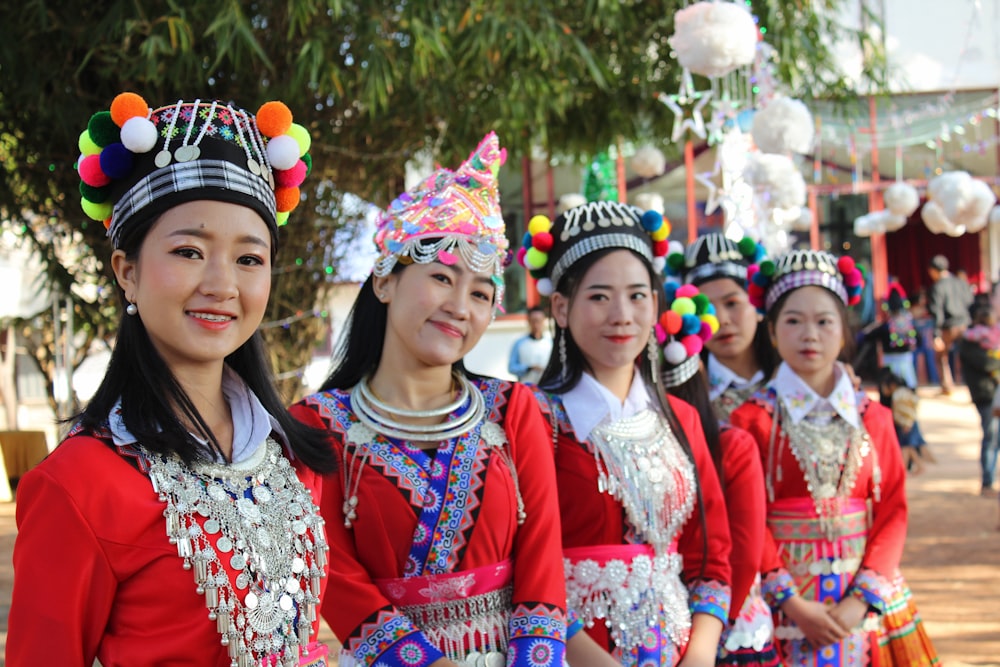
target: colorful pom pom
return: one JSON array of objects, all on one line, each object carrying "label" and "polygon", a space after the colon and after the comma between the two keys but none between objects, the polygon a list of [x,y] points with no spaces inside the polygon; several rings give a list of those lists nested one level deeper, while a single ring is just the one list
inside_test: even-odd
[{"label": "colorful pom pom", "polygon": [[113,143],[104,147],[99,157],[101,169],[110,179],[115,180],[124,178],[130,174],[134,165],[134,154],[130,151],[121,143]]},{"label": "colorful pom pom", "polygon": [[706,321],[702,321],[700,329],[697,335],[704,341],[706,341],[710,339],[714,333],[710,324]]},{"label": "colorful pom pom", "polygon": [[140,117],[145,118],[149,113],[149,107],[145,100],[138,94],[130,92],[125,92],[116,96],[112,102],[110,108],[110,114],[113,121],[118,127],[123,127],[127,121],[135,117]]},{"label": "colorful pom pom", "polygon": [[312,170],[313,163],[311,154],[306,154],[301,156],[301,160],[306,164],[307,168],[307,178]]},{"label": "colorful pom pom", "polygon": [[682,243],[675,240],[669,241],[668,251],[668,255],[679,254],[682,256],[684,255],[684,248]]},{"label": "colorful pom pom", "polygon": [[[670,229],[668,225],[664,224],[657,229],[651,232],[650,235],[651,239],[655,242],[664,241],[668,239],[670,233]],[[669,243],[667,247],[664,251],[664,254],[669,251]]]},{"label": "colorful pom pom", "polygon": [[691,357],[699,355],[703,348],[703,341],[698,335],[688,335],[681,339],[681,343],[686,352],[686,356]]},{"label": "colorful pom pom", "polygon": [[91,138],[88,130],[84,130],[80,135],[78,142],[78,147],[82,155],[86,156],[100,154],[101,147],[94,143]]},{"label": "colorful pom pom", "polygon": [[759,270],[760,274],[766,277],[770,278],[774,274],[775,270],[775,263],[771,260],[763,260],[759,265]]},{"label": "colorful pom pom", "polygon": [[551,228],[552,224],[548,217],[543,215],[535,215],[529,221],[528,228],[528,232],[533,235],[543,232],[549,232]]},{"label": "colorful pom pom", "polygon": [[694,315],[696,311],[694,301],[687,297],[679,297],[674,300],[670,307],[670,310],[681,315]]},{"label": "colorful pom pom", "polygon": [[102,111],[92,115],[88,123],[88,131],[92,141],[102,148],[112,143],[117,143],[120,139],[120,128],[112,119],[110,112],[106,111]]},{"label": "colorful pom pom", "polygon": [[516,260],[520,266],[525,266],[525,256],[529,247],[527,246],[523,246],[517,250],[516,256]]},{"label": "colorful pom pom", "polygon": [[860,271],[856,268],[852,268],[852,270],[844,276],[844,284],[849,287],[861,286],[863,282],[863,279]]},{"label": "colorful pom pom", "polygon": [[111,216],[113,209],[113,203],[106,201],[102,203],[97,203],[91,202],[84,198],[81,201],[81,206],[85,214],[92,219],[96,221],[103,221]]},{"label": "colorful pom pom", "polygon": [[279,228],[287,224],[289,217],[289,211],[285,211],[281,212],[276,212],[276,224]]},{"label": "colorful pom pom", "polygon": [[266,151],[268,159],[272,167],[277,170],[287,170],[292,168],[299,160],[299,155],[298,144],[291,136],[283,135],[271,139],[267,144]]},{"label": "colorful pom pom", "polygon": [[849,256],[845,255],[840,257],[837,261],[837,265],[838,269],[842,275],[848,275],[855,267],[855,261]]},{"label": "colorful pom pom", "polygon": [[707,296],[700,293],[692,297],[696,307],[696,313],[700,315],[704,314],[711,305],[711,304]]},{"label": "colorful pom pom", "polygon": [[551,249],[554,243],[554,240],[550,232],[542,232],[535,235],[532,240],[532,247],[536,248],[542,252],[548,253]]},{"label": "colorful pom pom", "polygon": [[711,334],[714,335],[718,330],[720,325],[717,317],[713,314],[705,314],[700,316],[700,320],[705,324],[709,325]]},{"label": "colorful pom pom", "polygon": [[682,336],[694,335],[700,332],[701,328],[701,321],[695,314],[686,314],[682,316],[682,325],[680,333]]},{"label": "colorful pom pom", "polygon": [[664,357],[667,362],[675,366],[681,363],[689,356],[685,347],[681,342],[676,341],[672,341],[664,347]]},{"label": "colorful pom pom", "polygon": [[681,298],[691,298],[699,293],[698,287],[688,284],[690,285],[684,285],[679,287],[676,292],[676,297]]},{"label": "colorful pom pom", "polygon": [[79,190],[82,197],[92,203],[99,204],[106,202],[110,194],[111,188],[105,187],[96,188],[81,181],[79,185]]},{"label": "colorful pom pom", "polygon": [[760,271],[760,268],[758,264],[751,264],[747,269],[747,281],[752,280],[754,275]]},{"label": "colorful pom pom", "polygon": [[548,278],[542,278],[536,281],[536,288],[540,295],[545,296],[550,296],[553,292],[553,286],[551,280]]},{"label": "colorful pom pom", "polygon": [[669,248],[669,244],[667,240],[662,240],[658,241],[653,241],[653,253],[654,257],[661,257],[665,256]]},{"label": "colorful pom pom", "polygon": [[290,136],[296,141],[299,146],[299,153],[300,157],[308,153],[311,147],[311,136],[305,127],[296,123],[292,123],[287,133]]},{"label": "colorful pom pom", "polygon": [[82,181],[88,185],[99,188],[109,184],[111,180],[101,169],[101,165],[100,156],[96,154],[87,156],[81,160],[78,165],[78,170]]},{"label": "colorful pom pom", "polygon": [[272,101],[264,104],[260,107],[256,115],[257,127],[265,137],[276,138],[287,133],[291,127],[293,118],[290,109],[283,103],[279,101]]},{"label": "colorful pom pom", "polygon": [[[640,223],[644,230],[648,232],[653,232],[661,228],[663,224],[663,218],[661,214],[654,210],[647,210],[642,215],[640,219]],[[669,236],[669,229],[667,234]]]},{"label": "colorful pom pom", "polygon": [[125,121],[121,129],[120,135],[121,143],[131,152],[139,154],[146,153],[153,149],[158,142],[159,136],[155,125],[148,118],[135,116]]},{"label": "colorful pom pom", "polygon": [[536,248],[532,247],[526,253],[525,258],[526,266],[533,269],[540,269],[546,266],[548,259],[548,254]]},{"label": "colorful pom pom", "polygon": [[682,253],[672,253],[667,256],[667,267],[673,271],[679,271],[684,265],[684,257]]},{"label": "colorful pom pom", "polygon": [[682,324],[682,316],[678,313],[669,309],[663,313],[660,318],[660,323],[669,335],[675,335],[680,331]]},{"label": "colorful pom pom", "polygon": [[298,160],[296,164],[290,169],[286,170],[276,170],[274,174],[276,186],[281,187],[298,187],[304,182],[308,170],[305,164],[302,160]]},{"label": "colorful pom pom", "polygon": [[756,242],[750,237],[745,236],[736,244],[741,254],[745,257],[752,257],[756,252]]},{"label": "colorful pom pom", "polygon": [[658,345],[662,346],[666,342],[667,338],[667,334],[665,330],[661,324],[657,323],[654,327],[654,334]]},{"label": "colorful pom pom", "polygon": [[299,188],[295,187],[281,187],[275,189],[276,208],[278,212],[289,212],[296,207],[300,200],[301,194]]},{"label": "colorful pom pom", "polygon": [[652,263],[653,269],[656,274],[662,274],[666,266],[666,258],[664,257],[658,256],[653,258]]}]

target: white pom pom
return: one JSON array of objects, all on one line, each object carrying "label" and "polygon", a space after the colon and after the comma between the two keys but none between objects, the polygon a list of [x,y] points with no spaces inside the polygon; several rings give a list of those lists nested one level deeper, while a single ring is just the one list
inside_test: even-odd
[{"label": "white pom pom", "polygon": [[543,296],[550,296],[553,292],[553,286],[551,280],[548,278],[540,278],[536,283],[536,288],[539,294]]},{"label": "white pom pom", "polygon": [[556,208],[557,216],[572,208],[586,204],[587,200],[584,195],[577,193],[569,193],[560,196]]},{"label": "white pom pom", "polygon": [[662,273],[665,268],[666,264],[666,257],[654,257],[652,263],[654,271],[658,274]]},{"label": "white pom pom", "polygon": [[120,132],[121,143],[130,151],[137,154],[146,153],[153,149],[158,142],[158,133],[154,124],[149,119],[139,116],[128,119],[122,126]]},{"label": "white pom pom", "polygon": [[967,232],[977,232],[985,227],[989,219],[990,211],[996,202],[996,198],[991,188],[982,181],[972,178],[966,171],[945,172],[928,183],[928,201],[922,210],[922,217],[928,228],[935,233],[945,233],[951,236],[958,236]]},{"label": "white pom pom", "polygon": [[937,234],[944,233],[951,225],[942,208],[934,200],[929,200],[923,206],[921,210],[921,217],[929,231]]},{"label": "white pom pom", "polygon": [[297,141],[289,135],[281,135],[270,140],[267,145],[266,150],[267,156],[272,168],[279,170],[285,170],[290,169],[295,166],[299,158],[299,146]]},{"label": "white pom pom", "polygon": [[631,159],[630,163],[633,171],[640,177],[648,179],[663,175],[666,165],[666,160],[665,156],[661,150],[653,146],[643,146],[637,150]]},{"label": "white pom pom", "polygon": [[634,204],[645,211],[653,210],[663,215],[665,208],[665,204],[663,196],[658,193],[652,192],[646,192],[635,195]]},{"label": "white pom pom", "polygon": [[674,254],[679,254],[683,255],[685,250],[683,245],[681,242],[674,240],[670,240],[668,243],[668,256]]},{"label": "white pom pom", "polygon": [[807,198],[807,190],[803,176],[791,159],[784,155],[760,153],[752,153],[748,159],[744,174],[745,179],[754,186],[757,196],[762,199],[765,207],[773,209],[786,209],[805,206]]},{"label": "white pom pom", "polygon": [[754,142],[763,153],[806,153],[811,150],[815,131],[813,118],[807,107],[799,100],[782,97],[777,97],[754,115],[751,132]]},{"label": "white pom pom", "polygon": [[708,77],[717,77],[725,75],[737,68],[752,63],[756,54],[758,30],[751,14],[739,4],[727,2],[698,2],[676,12],[674,17],[675,33],[667,40],[676,53],[679,64],[697,74]]},{"label": "white pom pom", "polygon": [[884,223],[886,232],[894,232],[905,227],[908,220],[908,216],[898,215],[888,211]]},{"label": "white pom pom", "polygon": [[687,357],[687,351],[683,344],[677,341],[673,341],[664,346],[664,357],[667,362],[673,365],[677,365],[683,362]]},{"label": "white pom pom", "polygon": [[896,182],[884,191],[884,202],[887,209],[894,214],[899,216],[908,217],[912,215],[919,207],[920,197],[915,187],[907,183],[901,182]]}]

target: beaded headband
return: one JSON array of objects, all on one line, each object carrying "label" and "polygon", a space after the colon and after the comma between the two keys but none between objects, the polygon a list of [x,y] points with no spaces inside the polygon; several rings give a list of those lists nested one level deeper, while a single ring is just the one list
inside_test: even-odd
[{"label": "beaded headband", "polygon": [[748,289],[749,299],[759,312],[767,312],[786,293],[803,286],[821,286],[832,292],[847,306],[853,306],[860,302],[864,281],[863,273],[849,256],[836,257],[826,251],[794,250],[779,256],[775,261],[766,260],[749,270],[750,283]]},{"label": "beaded headband", "polygon": [[490,132],[456,171],[440,168],[411,191],[399,195],[386,210],[381,212],[376,222],[375,245],[380,254],[372,271],[378,277],[387,276],[398,262],[402,264],[440,262],[452,266],[457,260],[456,252],[474,272],[490,271],[497,290],[496,304],[501,304],[503,293],[503,271],[508,262],[508,243],[500,207],[497,175],[506,158],[506,150],[500,147],[496,133]]},{"label": "beaded headband", "polygon": [[259,213],[274,235],[300,200],[299,187],[311,169],[310,137],[305,127],[293,123],[290,109],[281,102],[266,102],[255,116],[224,102],[182,101],[152,110],[143,98],[135,93],[123,93],[114,98],[109,111],[94,113],[78,142],[82,154],[77,164],[83,210],[90,218],[104,222],[115,249],[126,225],[152,219],[178,204],[198,200],[217,200],[246,205]]},{"label": "beaded headband", "polygon": [[685,249],[680,252],[671,252],[667,258],[667,275],[680,277],[684,283],[698,285],[720,278],[731,278],[745,287],[747,282],[747,269],[749,265],[762,261],[766,254],[763,246],[749,237],[744,237],[737,242],[720,233],[711,233],[699,237]]},{"label": "beaded headband", "polygon": [[665,282],[666,308],[654,328],[658,343],[662,349],[666,369],[661,374],[665,388],[675,387],[685,383],[698,372],[700,365],[700,354],[705,344],[720,327],[711,301],[693,285],[679,285],[675,280],[669,279]]},{"label": "beaded headband", "polygon": [[520,264],[525,267],[536,280],[539,293],[546,296],[552,293],[567,270],[579,260],[595,251],[614,248],[629,249],[643,257],[658,272],[663,269],[671,227],[669,221],[656,211],[643,211],[635,206],[609,201],[598,201],[584,204],[565,211],[552,222],[544,215],[534,216],[530,221],[517,257]]}]

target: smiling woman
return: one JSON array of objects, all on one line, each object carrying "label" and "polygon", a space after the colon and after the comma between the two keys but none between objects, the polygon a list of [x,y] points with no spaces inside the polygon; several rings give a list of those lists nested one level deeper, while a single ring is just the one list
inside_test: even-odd
[{"label": "smiling woman", "polygon": [[[315,614],[325,590],[328,546],[318,511],[320,475],[336,465],[322,435],[288,416],[273,385],[258,329],[268,298],[279,226],[298,198],[283,191],[302,181],[308,136],[282,103],[267,103],[256,116],[221,102],[180,102],[153,110],[137,95],[125,92],[92,118],[80,141],[79,171],[85,213],[106,223],[113,247],[111,262],[125,310],[107,372],[93,398],[55,452],[22,479],[18,491],[14,589],[5,663],[13,667],[51,664],[88,667],[97,659],[106,667],[141,664],[268,665],[325,665],[325,649],[317,644]],[[64,564],[50,566],[59,553]]]}]

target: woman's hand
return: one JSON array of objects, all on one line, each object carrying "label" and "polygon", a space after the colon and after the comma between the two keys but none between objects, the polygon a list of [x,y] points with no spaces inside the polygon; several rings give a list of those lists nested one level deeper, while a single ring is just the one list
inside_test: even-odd
[{"label": "woman's hand", "polygon": [[445,657],[442,657],[431,663],[428,667],[459,667],[456,663]]},{"label": "woman's hand", "polygon": [[566,661],[570,667],[621,667],[617,660],[612,656],[583,630],[579,630],[566,643]]},{"label": "woman's hand", "polygon": [[861,623],[868,610],[868,604],[865,602],[853,596],[847,596],[829,611],[830,616],[846,631],[850,632]]},{"label": "woman's hand", "polygon": [[806,639],[815,650],[837,642],[847,637],[849,633],[830,613],[823,603],[804,599],[800,596],[793,596],[784,602],[781,608],[784,614],[792,620],[803,633]]},{"label": "woman's hand", "polygon": [[714,667],[716,661],[723,625],[719,619],[707,613],[695,613],[692,617],[692,625],[689,643],[677,667]]}]

